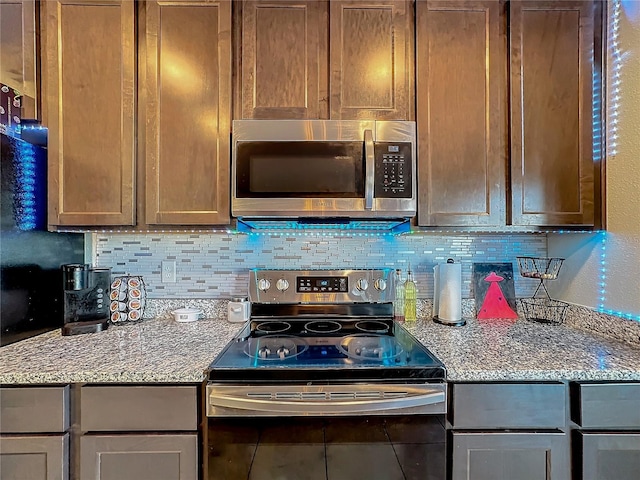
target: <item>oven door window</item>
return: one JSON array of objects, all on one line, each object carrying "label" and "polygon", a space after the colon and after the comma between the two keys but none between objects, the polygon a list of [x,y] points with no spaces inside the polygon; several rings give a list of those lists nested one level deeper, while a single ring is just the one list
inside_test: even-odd
[{"label": "oven door window", "polygon": [[241,142],[237,144],[236,157],[236,196],[240,198],[272,198],[276,197],[315,198],[364,198],[364,142],[261,142]]}]

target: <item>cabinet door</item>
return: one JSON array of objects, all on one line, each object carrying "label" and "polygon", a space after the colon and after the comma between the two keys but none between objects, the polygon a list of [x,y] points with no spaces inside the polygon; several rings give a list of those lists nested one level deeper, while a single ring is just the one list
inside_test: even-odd
[{"label": "cabinet door", "polygon": [[453,432],[452,480],[570,480],[569,441],[566,435],[562,433],[492,433],[485,432],[470,433]]},{"label": "cabinet door", "polygon": [[37,118],[36,97],[37,88],[36,77],[36,0],[0,0],[0,82],[22,93],[22,118]]},{"label": "cabinet door", "polygon": [[588,1],[512,1],[510,22],[511,40],[511,137],[512,221],[513,225],[594,225],[594,185],[592,97],[592,54],[594,38],[593,3]]},{"label": "cabinet door", "polygon": [[309,119],[328,118],[328,91],[327,68],[328,62],[327,39],[328,34],[327,3],[320,1],[264,1],[247,1],[242,4],[242,42],[239,97],[238,105],[242,108],[239,118],[248,119]]},{"label": "cabinet door", "polygon": [[53,0],[40,3],[44,10],[43,25],[46,44],[42,60],[44,99],[43,115],[44,123],[49,129],[48,145],[49,157],[49,224],[58,226],[125,225],[134,225],[134,162],[135,140],[134,107],[136,94],[135,71],[134,2],[123,0]]},{"label": "cabinet door", "polygon": [[498,226],[506,223],[506,106],[505,17],[504,3],[491,0],[473,1],[417,1],[417,112],[419,173],[418,224],[427,226],[440,225]]},{"label": "cabinet door", "polygon": [[131,435],[83,436],[80,440],[80,478],[98,480],[138,480],[143,479],[166,480],[196,480],[198,476],[197,435]]},{"label": "cabinet door", "polygon": [[581,433],[582,443],[582,480],[636,480],[640,471],[640,433]]},{"label": "cabinet door", "polygon": [[68,434],[58,436],[22,436],[0,437],[0,477],[4,480],[67,480],[69,476],[69,443]]},{"label": "cabinet door", "polygon": [[377,0],[366,2],[354,1],[330,1],[330,119],[412,120],[413,116],[411,101],[413,97],[413,61],[412,57],[413,21],[411,1]]},{"label": "cabinet door", "polygon": [[151,224],[182,224],[187,225],[226,224],[230,221],[229,194],[231,79],[231,1],[147,1],[145,15],[145,77],[141,81],[144,87],[146,168],[145,182],[146,198],[146,223]]}]

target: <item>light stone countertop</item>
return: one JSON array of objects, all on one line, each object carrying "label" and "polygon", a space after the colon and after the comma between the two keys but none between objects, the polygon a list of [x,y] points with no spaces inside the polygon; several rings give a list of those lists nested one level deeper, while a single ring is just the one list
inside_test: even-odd
[{"label": "light stone countertop", "polygon": [[[157,318],[137,323],[111,326],[104,332],[64,337],[56,330],[0,348],[0,384],[103,383],[199,383],[205,379],[205,370],[242,325],[221,319],[208,319],[190,323],[178,323],[173,320]],[[404,325],[446,365],[449,381],[534,380],[640,380],[640,345],[621,342],[567,326],[544,325],[520,319],[514,323],[498,320],[481,322],[471,318],[464,327],[443,326],[428,320],[419,320],[413,325]]]}]

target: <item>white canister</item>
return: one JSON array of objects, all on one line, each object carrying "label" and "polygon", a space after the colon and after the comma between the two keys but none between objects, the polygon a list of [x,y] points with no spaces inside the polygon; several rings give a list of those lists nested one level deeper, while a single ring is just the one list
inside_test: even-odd
[{"label": "white canister", "polygon": [[250,303],[246,297],[236,297],[231,300],[228,305],[228,321],[236,323],[245,322],[250,319]]}]

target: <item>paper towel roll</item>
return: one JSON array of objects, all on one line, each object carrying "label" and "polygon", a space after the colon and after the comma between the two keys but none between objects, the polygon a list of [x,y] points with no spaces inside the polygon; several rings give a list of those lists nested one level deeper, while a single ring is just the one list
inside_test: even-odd
[{"label": "paper towel roll", "polygon": [[456,322],[462,320],[461,291],[462,284],[461,277],[461,263],[445,263],[438,265],[435,284],[437,288],[436,295],[438,297],[437,310],[435,308],[436,303],[434,299],[434,311],[436,311],[440,321],[451,322]]}]

